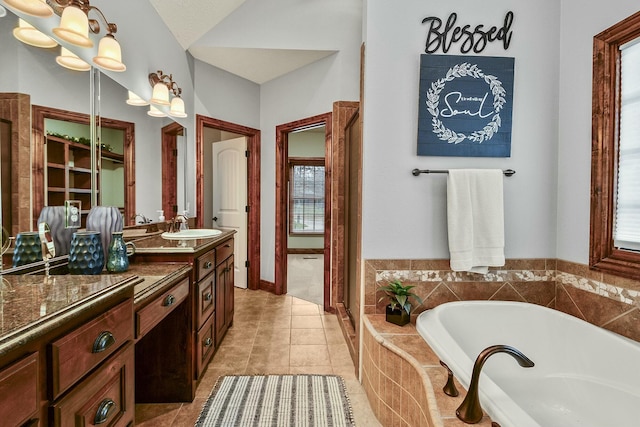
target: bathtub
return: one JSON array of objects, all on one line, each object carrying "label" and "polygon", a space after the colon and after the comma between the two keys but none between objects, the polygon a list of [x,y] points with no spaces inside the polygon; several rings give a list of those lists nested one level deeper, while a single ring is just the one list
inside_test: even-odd
[{"label": "bathtub", "polygon": [[419,314],[416,324],[417,330],[442,361],[446,363],[463,386],[468,388],[475,359],[482,350],[491,345],[509,345],[518,349],[536,364],[531,368],[522,368],[510,355],[502,353],[491,356],[484,365],[479,383],[481,405],[485,412],[502,427],[608,427],[640,427],[640,343],[613,333],[556,310],[528,303],[492,301],[463,301],[443,304]]}]

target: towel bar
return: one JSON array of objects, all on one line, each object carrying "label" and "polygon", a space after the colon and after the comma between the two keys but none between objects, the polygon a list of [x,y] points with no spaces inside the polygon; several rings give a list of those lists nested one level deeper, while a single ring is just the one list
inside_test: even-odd
[{"label": "towel bar", "polygon": [[[437,170],[431,169],[421,170],[416,168],[411,171],[414,176],[418,176],[423,173],[429,174],[432,173],[442,173],[446,174],[450,171],[446,170]],[[516,172],[516,171],[512,169],[505,169],[507,170],[503,170],[503,174],[508,177],[513,176]]]}]

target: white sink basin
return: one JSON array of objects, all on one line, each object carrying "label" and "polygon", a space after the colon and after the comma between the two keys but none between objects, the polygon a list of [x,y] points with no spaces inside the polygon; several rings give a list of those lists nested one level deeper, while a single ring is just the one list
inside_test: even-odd
[{"label": "white sink basin", "polygon": [[214,237],[222,233],[222,230],[212,229],[188,229],[173,233],[167,232],[162,233],[161,237],[165,239],[172,240],[183,240],[196,239],[209,238]]}]

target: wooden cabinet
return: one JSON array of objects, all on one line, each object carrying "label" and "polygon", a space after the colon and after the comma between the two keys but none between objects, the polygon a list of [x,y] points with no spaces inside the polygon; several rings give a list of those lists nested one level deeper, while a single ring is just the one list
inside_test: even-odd
[{"label": "wooden cabinet", "polygon": [[10,427],[23,426],[84,426],[93,425],[100,421],[109,426],[131,426],[135,420],[133,344],[133,285],[124,285],[108,293],[98,291],[79,304],[73,304],[55,314],[50,322],[41,322],[25,331],[18,346],[5,345],[0,356],[0,425]]},{"label": "wooden cabinet", "polygon": [[132,319],[133,305],[132,300],[127,300],[87,323],[62,337],[51,344],[51,365],[52,399],[55,399],[88,372],[102,362],[122,345],[133,339]]},{"label": "wooden cabinet", "polygon": [[[45,206],[63,206],[65,200],[80,200],[84,209],[82,214],[86,214],[91,206],[91,155],[90,146],[49,135],[45,139],[46,146],[45,169],[44,177],[45,181]],[[115,170],[119,170],[124,175],[124,155],[102,150],[100,154],[106,173],[111,173]],[[124,200],[121,207],[119,208],[124,209]],[[105,203],[112,206],[112,203]]]},{"label": "wooden cabinet", "polygon": [[[187,348],[188,356],[180,354],[182,361],[175,361],[169,369],[162,371],[163,381],[168,383],[172,377],[174,386],[162,397],[157,394],[151,396],[152,389],[144,392],[144,401],[149,402],[192,401],[195,397],[195,390],[224,335],[233,322],[234,306],[234,264],[233,257],[234,239],[231,233],[219,240],[205,245],[193,252],[178,251],[170,252],[164,248],[156,253],[152,250],[136,252],[136,263],[185,262],[192,266],[191,276],[192,281],[187,313],[181,311],[187,318],[182,317],[175,321],[172,328],[169,324],[161,328],[157,327],[136,344],[137,379],[141,378],[142,370],[149,369],[150,364],[142,361],[154,360],[156,354],[165,350],[168,346],[161,341],[169,336],[175,337],[180,334],[179,327],[184,329],[185,325],[190,325],[189,336],[180,345]],[[188,391],[184,378],[184,367],[191,361],[190,379],[192,377],[192,388]],[[143,393],[137,380],[136,385],[137,401],[142,402],[139,398]],[[176,384],[184,385],[183,391],[179,393],[176,389]],[[160,374],[153,375],[149,372],[148,379],[157,378]],[[161,387],[152,387],[155,391]],[[160,344],[153,344],[157,340]],[[170,398],[169,391],[173,393]]]},{"label": "wooden cabinet", "polygon": [[214,327],[216,312],[215,290],[216,286],[216,279],[215,268],[217,247],[201,255],[195,259],[196,270],[195,299],[196,348],[196,378],[200,378],[203,372],[214,353],[215,347],[215,331]]},{"label": "wooden cabinet", "polygon": [[2,425],[11,426],[36,425],[38,421],[39,398],[38,369],[38,352],[29,355],[17,361],[0,371],[0,411],[0,420],[2,420]]},{"label": "wooden cabinet", "polygon": [[133,386],[135,380],[134,373],[134,357],[133,344],[129,342],[123,346],[111,357],[101,364],[99,368],[71,390],[68,394],[52,405],[53,421],[55,426],[87,426],[103,424],[112,427],[125,427],[134,422],[135,404]]},{"label": "wooden cabinet", "polygon": [[[233,324],[234,304],[234,259],[233,255],[221,250],[221,256],[217,258],[216,273],[217,277],[216,284],[216,320],[215,324],[216,332],[216,347],[220,344],[228,329]],[[233,239],[226,244],[233,248]]]},{"label": "wooden cabinet", "polygon": [[184,278],[165,292],[164,292],[148,304],[136,311],[136,338],[140,338],[153,328],[183,302],[189,297],[189,286],[190,282],[188,278]]}]

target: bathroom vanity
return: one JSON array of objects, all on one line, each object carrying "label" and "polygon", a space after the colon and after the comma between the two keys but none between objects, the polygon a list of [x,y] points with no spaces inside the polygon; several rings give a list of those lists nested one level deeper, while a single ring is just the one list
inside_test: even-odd
[{"label": "bathroom vanity", "polygon": [[0,295],[0,418],[6,426],[37,425],[44,426],[105,424],[126,427],[134,422],[135,402],[181,402],[194,400],[196,386],[233,318],[233,232],[225,232],[214,238],[186,241],[168,241],[156,235],[136,240],[137,251],[126,273],[85,276],[4,275]]}]

